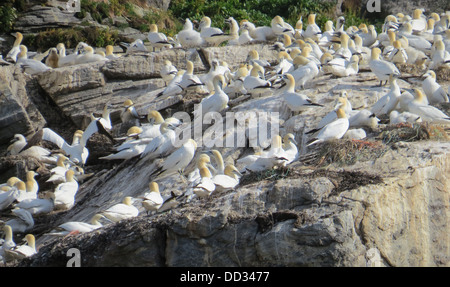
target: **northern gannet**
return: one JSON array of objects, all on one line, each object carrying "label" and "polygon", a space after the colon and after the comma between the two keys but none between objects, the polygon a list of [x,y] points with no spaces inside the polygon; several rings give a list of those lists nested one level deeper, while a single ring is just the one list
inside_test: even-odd
[{"label": "northern gannet", "polygon": [[13,238],[13,232],[11,226],[8,225],[4,225],[2,229],[5,235],[5,238],[3,243],[0,247],[0,260],[1,258],[4,264],[11,259],[6,252],[11,249],[15,247],[16,245]]},{"label": "northern gannet", "polygon": [[31,199],[27,199],[20,202],[15,205],[16,208],[20,208],[25,209],[29,212],[34,216],[49,213],[54,210],[54,206],[55,196],[53,192],[46,192],[43,198]]},{"label": "northern gannet", "polygon": [[114,47],[111,45],[107,45],[105,48],[105,54],[106,58],[109,58],[107,59],[111,60],[121,57],[115,54],[114,53]]},{"label": "northern gannet", "polygon": [[295,136],[291,133],[287,133],[283,138],[283,143],[282,148],[284,152],[282,156],[286,158],[287,160],[285,163],[286,165],[289,164],[298,158],[299,152],[298,154],[298,149],[297,145],[298,145],[297,141],[295,140]]},{"label": "northern gannet", "polygon": [[138,39],[137,39],[131,43],[121,42],[119,45],[125,49],[126,54],[138,52],[148,52],[148,50],[143,41],[144,40]]},{"label": "northern gannet", "polygon": [[150,44],[152,47],[155,53],[156,49],[160,50],[166,48],[171,48],[172,46],[169,42],[166,35],[165,34],[158,31],[158,26],[153,23],[149,25],[150,30],[147,35],[147,39],[149,40]]},{"label": "northern gannet", "polygon": [[185,21],[183,28],[177,35],[177,38],[183,48],[194,48],[199,47],[204,45],[204,39],[201,37],[200,32],[195,31],[193,25],[193,24],[189,18],[186,18]]},{"label": "northern gannet", "polygon": [[444,90],[436,81],[436,75],[434,71],[430,70],[428,70],[422,77],[423,81],[422,82],[422,88],[427,97],[430,104],[436,104],[445,102],[449,102],[449,95]]},{"label": "northern gannet", "polygon": [[214,77],[213,82],[213,87],[214,93],[202,99],[199,105],[200,105],[202,112],[202,116],[209,112],[220,112],[227,108],[229,99],[228,95],[223,91],[223,87],[227,84],[224,76],[219,74]]},{"label": "northern gannet", "polygon": [[243,82],[243,86],[247,93],[252,95],[253,96],[259,96],[264,95],[271,92],[273,88],[271,83],[263,78],[264,69],[258,64],[254,63],[249,75],[245,78]]},{"label": "northern gannet", "polygon": [[89,45],[83,42],[79,42],[81,43],[78,43],[73,53],[68,55],[66,55],[66,49],[63,43],[58,43],[57,48],[59,57],[58,62],[58,67],[62,67],[75,65],[76,63],[75,61],[79,54],[83,52],[85,50],[84,49]]},{"label": "northern gannet", "polygon": [[188,139],[181,147],[176,150],[166,158],[165,158],[160,167],[159,167],[149,175],[153,178],[157,178],[155,177],[162,178],[177,173],[177,172],[182,173],[192,160],[195,154],[195,150],[197,149],[197,143],[192,139]]},{"label": "northern gannet", "polygon": [[8,146],[7,151],[7,155],[15,155],[19,154],[22,149],[27,145],[27,141],[25,137],[21,134],[15,134],[12,140],[10,142],[12,143]]},{"label": "northern gannet", "polygon": [[16,65],[22,67],[25,73],[32,75],[50,70],[51,68],[47,66],[43,63],[39,61],[33,59],[29,59],[27,58],[27,54],[28,48],[24,45],[20,45],[20,51],[17,57]]},{"label": "northern gannet", "polygon": [[142,200],[142,205],[148,213],[149,212],[157,211],[162,205],[164,200],[163,199],[160,193],[159,186],[156,182],[151,182],[149,185],[149,189],[150,191],[145,193],[142,197],[140,197]]},{"label": "northern gannet", "polygon": [[298,112],[302,111],[306,108],[316,106],[322,106],[322,105],[312,102],[306,95],[295,92],[295,80],[293,75],[288,73],[283,76],[283,78],[286,82],[286,90],[282,94],[284,101],[292,112]]},{"label": "northern gannet", "polygon": [[165,64],[161,67],[160,74],[161,77],[164,81],[167,88],[168,83],[174,79],[178,72],[178,69],[174,66],[170,60],[165,60],[164,63]]},{"label": "northern gannet", "polygon": [[249,22],[249,21],[245,19],[240,22],[240,28],[248,31],[251,38],[257,41],[265,42],[269,41],[276,40],[276,36],[271,27],[267,26],[260,26],[256,27],[254,23]]},{"label": "northern gannet", "polygon": [[328,66],[328,71],[332,73],[334,75],[338,77],[346,77],[357,74],[359,71],[359,63],[360,59],[358,55],[353,55],[350,60],[351,61],[347,61],[344,59],[339,57],[332,60],[327,63],[326,66]]},{"label": "northern gannet", "polygon": [[194,65],[192,61],[188,60],[187,59],[186,66],[186,70],[182,76],[181,79],[180,83],[178,85],[183,89],[181,90],[186,90],[194,88],[194,89],[198,87],[199,86],[203,86],[204,84],[197,75],[194,74]]},{"label": "northern gannet", "polygon": [[225,167],[224,172],[223,174],[218,174],[212,177],[212,180],[215,185],[215,190],[219,192],[225,191],[232,190],[239,184],[240,178],[242,175],[239,171],[233,164],[230,164]]},{"label": "northern gannet", "polygon": [[65,174],[65,182],[61,183],[55,188],[54,192],[55,198],[54,205],[55,209],[66,210],[70,209],[74,206],[75,202],[75,197],[79,187],[78,183],[75,179],[73,170],[69,169]]},{"label": "northern gannet", "polygon": [[286,74],[290,74],[294,77],[295,83],[295,87],[298,88],[304,89],[305,85],[311,81],[319,74],[319,70],[317,64],[313,61],[310,60],[305,57],[300,55],[294,58],[294,65],[296,68],[292,71]]},{"label": "northern gannet", "polygon": [[289,24],[284,21],[283,18],[278,15],[271,20],[271,27],[275,35],[280,36],[286,34],[293,37],[293,36],[295,32],[293,27]]},{"label": "northern gannet", "polygon": [[186,71],[187,70],[179,70],[176,74],[174,78],[169,82],[164,90],[157,95],[157,97],[164,96],[166,97],[173,96],[181,94],[183,90],[180,85],[182,77]]},{"label": "northern gannet", "polygon": [[217,46],[231,38],[230,37],[229,34],[225,34],[222,30],[216,27],[211,27],[211,20],[208,16],[204,16],[201,20],[199,25],[200,35],[202,38],[208,45]]},{"label": "northern gannet", "polygon": [[397,82],[397,77],[391,74],[389,77],[390,89],[390,91],[385,95],[378,100],[371,108],[371,112],[374,113],[377,117],[381,115],[389,115],[391,111],[395,109],[400,99],[401,93],[400,87],[399,86]]},{"label": "northern gannet", "polygon": [[124,219],[132,218],[138,216],[139,212],[139,210],[132,204],[132,200],[133,198],[129,196],[124,197],[124,198],[122,202],[112,206],[107,209],[100,212],[100,214],[104,215],[105,217],[113,222],[117,222]]},{"label": "northern gannet", "polygon": [[129,124],[132,126],[140,126],[140,122],[144,117],[138,114],[133,102],[131,99],[128,99],[124,101],[123,105],[124,109],[122,111],[120,115],[121,121],[123,123]]},{"label": "northern gannet", "polygon": [[160,126],[160,134],[151,140],[145,147],[143,151],[140,155],[140,159],[145,157],[148,160],[152,160],[159,157],[164,157],[171,153],[175,148],[176,132],[170,128],[171,124],[167,122],[163,122]]},{"label": "northern gannet", "polygon": [[193,187],[193,192],[199,197],[208,197],[216,188],[216,186],[212,179],[212,175],[207,167],[201,167],[199,173],[200,171],[200,179],[198,183]]},{"label": "northern gannet", "polygon": [[5,224],[10,226],[12,230],[13,233],[25,233],[30,231],[34,226],[34,220],[31,214],[27,210],[19,208],[15,208],[10,211],[15,215],[15,218],[13,218],[5,222]]},{"label": "northern gannet", "polygon": [[11,258],[13,260],[19,260],[23,259],[27,257],[30,257],[37,253],[35,243],[35,239],[34,235],[30,234],[27,234],[24,239],[28,242],[27,243],[23,245],[13,247],[13,248],[5,250],[6,256]]},{"label": "northern gannet", "polygon": [[402,46],[401,42],[399,40],[395,40],[393,44],[394,45],[394,49],[390,52],[388,57],[387,60],[395,64],[403,64],[407,63],[408,59],[408,55],[406,51]]},{"label": "northern gannet", "polygon": [[400,113],[396,110],[393,110],[389,115],[390,124],[392,125],[402,123],[408,122],[409,123],[418,123],[422,122],[422,121],[421,117],[415,114],[408,112],[404,112]]},{"label": "northern gannet", "polygon": [[58,52],[56,48],[51,48],[49,51],[48,57],[45,60],[45,65],[49,67],[54,69],[59,67],[58,64],[59,61],[59,57]]},{"label": "northern gannet", "polygon": [[66,236],[72,234],[84,233],[92,231],[97,229],[103,227],[103,226],[99,220],[105,217],[101,214],[95,214],[91,219],[90,223],[88,223],[77,221],[71,221],[61,224],[54,229],[48,233],[46,233],[46,235],[57,236]]},{"label": "northern gannet", "polygon": [[315,22],[316,14],[310,14],[308,17],[308,24],[303,34],[304,38],[311,38],[315,40],[316,42],[320,40],[322,33],[321,29],[319,27]]},{"label": "northern gannet", "polygon": [[102,62],[106,61],[110,60],[109,59],[99,54],[94,53],[94,49],[90,46],[86,46],[81,54],[78,54],[76,58],[75,59],[75,64],[81,64],[97,62],[102,61]]},{"label": "northern gannet", "polygon": [[380,49],[376,47],[372,49],[371,54],[371,59],[369,63],[369,66],[371,70],[377,77],[380,81],[380,86],[382,83],[382,81],[388,81],[390,75],[400,76],[400,72],[396,66],[393,63],[383,60],[380,59],[381,50]]},{"label": "northern gannet", "polygon": [[138,138],[142,132],[142,128],[135,126],[132,127],[127,130],[127,136],[129,139],[116,148],[117,152],[103,157],[99,157],[99,159],[111,160],[115,160],[122,159],[124,160],[132,158],[141,154],[144,150],[147,145],[152,139],[146,138]]},{"label": "northern gannet", "polygon": [[51,176],[50,177],[46,182],[51,182],[57,184],[61,183],[65,181],[65,173],[69,168],[70,167],[69,163],[69,159],[63,155],[59,155],[57,158],[56,167],[52,168],[50,171]]},{"label": "northern gannet", "polygon": [[343,108],[338,108],[340,109],[336,110],[337,118],[336,120],[326,125],[322,128],[320,130],[316,137],[308,141],[307,146],[310,146],[319,143],[334,139],[338,139],[342,138],[347,131],[349,127],[349,121],[346,114]]},{"label": "northern gannet", "polygon": [[5,58],[6,61],[10,61],[15,62],[17,61],[17,57],[20,52],[20,46],[22,42],[23,38],[23,34],[19,32],[17,32],[14,34],[16,38],[14,42],[13,46],[8,53]]},{"label": "northern gannet", "polygon": [[449,52],[445,50],[445,46],[442,40],[435,41],[436,49],[434,53],[431,57],[431,61],[429,65],[429,69],[435,69],[441,66],[450,67],[450,52]]},{"label": "northern gannet", "polygon": [[423,121],[430,121],[430,122],[446,124],[450,123],[450,116],[447,115],[440,110],[435,107],[429,105],[425,105],[421,103],[423,98],[427,96],[423,92],[415,87],[414,92],[415,92],[414,96],[414,100],[408,103],[407,108],[408,106],[408,112],[415,114],[421,117]]}]

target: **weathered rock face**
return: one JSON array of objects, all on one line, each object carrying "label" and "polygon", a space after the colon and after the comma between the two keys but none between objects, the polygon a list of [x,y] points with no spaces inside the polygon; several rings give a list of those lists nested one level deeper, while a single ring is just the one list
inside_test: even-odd
[{"label": "weathered rock face", "polygon": [[9,142],[16,133],[20,133],[25,135],[29,135],[38,129],[43,127],[46,122],[41,114],[32,101],[33,97],[32,92],[33,89],[27,89],[26,87],[27,83],[33,85],[32,81],[17,68],[12,65],[8,66],[0,66],[0,128],[2,131],[0,134],[0,145]]},{"label": "weathered rock face", "polygon": [[[60,224],[69,221],[89,221],[93,215],[121,201],[124,196],[138,197],[147,191],[149,181],[153,180],[152,173],[162,160],[149,161],[144,158],[107,162],[97,159],[113,150],[110,142],[101,135],[95,135],[88,142],[90,157],[85,167],[85,172],[96,172],[94,176],[80,184],[75,206],[70,210],[37,217],[32,232],[37,238],[38,254],[20,262],[19,266],[65,266],[68,260],[67,252],[71,247],[80,249],[82,266],[364,266],[450,266],[449,225],[449,189],[450,154],[448,141],[423,141],[389,146],[378,158],[349,165],[331,164],[325,167],[308,164],[303,158],[315,152],[303,145],[308,136],[304,132],[315,126],[334,106],[335,95],[344,90],[350,91],[349,98],[354,107],[370,106],[389,90],[379,86],[375,76],[363,68],[359,75],[339,80],[323,74],[307,84],[303,92],[325,107],[307,110],[294,117],[287,111],[280,95],[236,101],[229,111],[257,111],[269,109],[280,113],[281,133],[294,132],[301,149],[301,159],[286,168],[267,173],[246,175],[234,191],[213,193],[209,198],[186,201],[179,199],[178,205],[169,211],[147,215],[138,199],[133,203],[141,212],[138,217],[105,226],[93,232],[64,238],[55,238],[44,234]],[[130,55],[110,62],[55,69],[36,76],[26,91],[28,95],[35,95],[34,101],[46,119],[51,118],[45,112],[45,99],[73,123],[69,129],[79,129],[91,112],[99,113],[106,103],[112,104],[113,126],[117,123],[123,101],[130,97],[144,115],[150,106],[170,115],[184,107],[190,99],[181,95],[165,99],[155,97],[164,85],[158,74],[163,59],[170,59],[180,70],[185,67],[186,59],[194,60],[196,74],[207,73],[209,62],[216,58],[224,59],[232,69],[244,61],[250,49],[257,49],[263,59],[274,61],[276,53],[263,44],[241,47],[239,53],[232,52],[235,47],[206,48],[201,51],[203,58],[192,52],[177,49],[155,53]],[[183,194],[187,184],[177,174],[158,181],[163,198]],[[253,152],[251,148],[219,148],[226,163]],[[410,82],[398,81],[402,88],[421,85],[412,78],[404,77]],[[43,184],[45,178],[39,181],[42,191],[51,190],[54,186]],[[196,152],[197,156],[210,148],[202,146]],[[187,175],[194,167],[195,159],[185,171]],[[61,128],[56,122],[49,122],[47,126]],[[370,137],[380,134],[375,128]]]},{"label": "weathered rock face", "polygon": [[44,30],[43,29],[59,28],[69,27],[80,24],[82,20],[75,17],[73,12],[64,11],[55,7],[50,7],[46,6],[36,5],[27,10],[20,18],[18,18],[14,25],[14,29],[17,31],[20,31],[24,33],[31,33]]}]

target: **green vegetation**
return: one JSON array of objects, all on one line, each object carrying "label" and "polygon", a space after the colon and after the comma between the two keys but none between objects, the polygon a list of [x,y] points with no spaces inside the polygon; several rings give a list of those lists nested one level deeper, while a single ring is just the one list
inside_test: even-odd
[{"label": "green vegetation", "polygon": [[11,31],[15,20],[17,17],[17,12],[16,8],[13,7],[13,5],[9,3],[5,5],[0,7],[0,33],[7,33]]},{"label": "green vegetation", "polygon": [[88,43],[96,47],[104,47],[107,45],[115,45],[124,40],[120,38],[117,31],[113,31],[109,29],[102,29],[95,27],[76,27],[68,29],[52,29],[41,32],[35,35],[26,35],[23,40],[25,44],[30,47],[39,47],[44,51],[56,45],[55,43],[64,43],[67,48],[73,48],[81,41]]}]

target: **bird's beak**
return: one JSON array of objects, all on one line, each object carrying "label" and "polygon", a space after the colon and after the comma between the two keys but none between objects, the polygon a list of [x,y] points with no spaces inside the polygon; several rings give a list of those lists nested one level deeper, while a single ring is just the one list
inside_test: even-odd
[{"label": "bird's beak", "polygon": [[19,140],[15,138],[14,138],[12,139],[11,139],[10,143],[13,143]]},{"label": "bird's beak", "polygon": [[296,140],[292,138],[290,138],[290,142],[291,140],[295,145],[299,145],[298,144]]}]

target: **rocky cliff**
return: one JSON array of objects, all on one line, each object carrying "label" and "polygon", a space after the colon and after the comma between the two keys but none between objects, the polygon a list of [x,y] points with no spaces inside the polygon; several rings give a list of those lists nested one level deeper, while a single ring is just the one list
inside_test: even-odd
[{"label": "rocky cliff", "polygon": [[[316,148],[305,148],[306,132],[334,107],[334,94],[347,90],[354,107],[371,106],[389,88],[376,86],[379,81],[363,66],[360,74],[343,79],[322,75],[307,85],[304,92],[325,107],[307,110],[292,118],[278,97],[231,99],[229,111],[248,110],[271,110],[280,112],[282,133],[293,132],[301,149],[300,159],[287,167],[273,171],[244,175],[239,186],[233,191],[217,193],[208,198],[179,203],[172,210],[148,215],[137,200],[134,204],[142,211],[138,217],[105,226],[93,232],[61,238],[44,235],[57,225],[69,221],[88,221],[95,213],[121,201],[124,196],[138,196],[145,192],[157,163],[135,159],[107,162],[98,158],[113,151],[111,142],[102,135],[94,135],[87,145],[91,153],[84,170],[95,175],[80,184],[75,206],[70,210],[37,217],[32,232],[37,238],[38,254],[17,264],[21,266],[65,266],[68,260],[67,252],[71,247],[80,250],[81,266],[391,266],[450,266],[449,220],[450,160],[449,142],[446,136],[434,137],[428,132],[420,141],[413,137],[398,142],[386,140],[387,125],[366,129],[370,139],[365,144],[346,140]],[[257,49],[262,57],[274,63],[276,54],[267,44],[241,47],[237,53],[234,47],[204,48],[193,53],[178,49],[160,52],[131,55],[101,64],[88,64],[56,69],[31,77],[12,66],[0,67],[2,106],[9,107],[2,114],[2,154],[14,133],[22,133],[30,138],[40,127],[49,126],[69,140],[74,130],[85,128],[91,113],[99,113],[107,102],[111,105],[113,126],[120,125],[119,115],[123,101],[128,98],[134,101],[139,112],[145,114],[150,107],[159,110],[167,117],[177,111],[190,111],[202,94],[155,98],[165,87],[158,73],[163,59],[169,59],[180,69],[184,68],[187,59],[194,60],[196,74],[207,73],[212,59],[224,59],[232,69],[244,62],[250,49]],[[45,182],[49,172],[43,164],[20,156],[3,156],[0,165],[1,183],[13,175],[23,175],[27,169],[38,170],[41,191],[50,190],[54,187]],[[164,197],[184,192],[186,185],[178,175],[158,182]],[[253,151],[248,148],[220,148],[226,163]],[[421,85],[413,75],[405,73],[400,85],[405,88]],[[344,149],[343,142],[347,143],[346,159],[340,161],[330,155]],[[204,147],[197,150],[197,155],[208,149]],[[6,220],[10,214],[1,214]],[[193,169],[192,163],[185,172]]]}]

